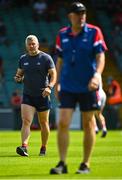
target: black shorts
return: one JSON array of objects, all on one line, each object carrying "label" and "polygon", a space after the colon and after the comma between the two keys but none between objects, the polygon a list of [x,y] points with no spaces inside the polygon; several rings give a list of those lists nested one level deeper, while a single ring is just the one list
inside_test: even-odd
[{"label": "black shorts", "polygon": [[98,91],[92,91],[85,93],[73,93],[65,91],[61,91],[59,92],[60,106],[58,107],[63,108],[71,108],[75,109],[76,105],[79,104],[81,112],[82,111],[86,111],[99,110],[100,108],[100,101],[98,93]]},{"label": "black shorts", "polygon": [[50,97],[48,96],[44,97],[40,95],[41,96],[37,96],[35,97],[25,94],[23,94],[23,97],[22,104],[25,104],[35,107],[38,112],[46,111],[47,110],[51,108],[51,106]]}]

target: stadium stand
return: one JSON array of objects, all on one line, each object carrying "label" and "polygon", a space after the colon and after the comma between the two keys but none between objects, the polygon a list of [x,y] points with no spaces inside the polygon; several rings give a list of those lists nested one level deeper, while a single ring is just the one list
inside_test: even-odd
[{"label": "stadium stand", "polygon": [[108,43],[109,48],[111,51],[111,53],[115,60],[116,64],[117,65],[119,70],[122,72],[122,50],[121,46],[122,42],[122,27],[121,29],[122,21],[122,1],[120,0],[117,1],[117,2],[114,0],[106,0],[102,1],[98,0],[91,0],[92,2],[92,6],[94,7],[97,19],[97,20],[102,27],[106,36]]}]

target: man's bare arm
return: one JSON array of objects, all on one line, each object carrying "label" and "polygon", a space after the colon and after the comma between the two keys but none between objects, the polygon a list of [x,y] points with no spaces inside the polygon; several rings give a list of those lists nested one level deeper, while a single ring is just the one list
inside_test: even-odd
[{"label": "man's bare arm", "polygon": [[55,68],[51,68],[53,69],[49,69],[48,72],[50,76],[50,81],[48,86],[53,87],[54,87],[55,84],[57,79],[57,73]]},{"label": "man's bare arm", "polygon": [[54,68],[50,69],[49,68],[48,72],[50,76],[50,81],[48,85],[44,90],[42,93],[43,97],[49,96],[51,94],[51,90],[54,86],[56,82],[57,76],[56,69]]},{"label": "man's bare arm", "polygon": [[99,84],[101,79],[101,75],[104,69],[105,63],[105,56],[104,52],[102,53],[100,53],[96,55],[96,60],[97,66],[96,67],[96,71],[94,75],[90,81],[88,86],[89,90],[94,90],[98,89]]}]

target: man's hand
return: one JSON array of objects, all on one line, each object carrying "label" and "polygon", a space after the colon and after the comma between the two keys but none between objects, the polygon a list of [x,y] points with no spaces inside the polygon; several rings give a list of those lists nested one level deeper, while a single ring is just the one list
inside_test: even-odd
[{"label": "man's hand", "polygon": [[89,81],[88,88],[90,91],[97,90],[99,87],[100,83],[102,83],[101,74],[97,72],[95,72],[91,80]]},{"label": "man's hand", "polygon": [[51,93],[51,89],[48,87],[46,87],[42,93],[42,96],[45,97],[50,95]]},{"label": "man's hand", "polygon": [[24,76],[16,75],[14,78],[14,80],[18,83],[22,83],[24,78]]},{"label": "man's hand", "polygon": [[90,91],[97,90],[99,86],[99,78],[95,77],[93,77],[90,81],[88,85],[88,88]]}]

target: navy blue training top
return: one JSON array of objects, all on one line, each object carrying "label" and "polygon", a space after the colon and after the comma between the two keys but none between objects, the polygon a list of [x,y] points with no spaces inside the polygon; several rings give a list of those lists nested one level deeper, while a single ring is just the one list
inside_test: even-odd
[{"label": "navy blue training top", "polygon": [[41,90],[47,86],[49,82],[49,79],[48,70],[54,68],[55,66],[53,61],[50,55],[47,54],[43,52],[40,52],[40,53],[34,56],[31,56],[27,54],[22,55],[19,60],[19,68],[23,70],[24,72],[24,79],[23,84],[24,82],[24,88],[23,93],[32,96],[40,96],[41,92]]},{"label": "navy blue training top", "polygon": [[97,65],[96,55],[99,53],[106,51],[107,49],[102,33],[99,27],[89,24],[85,24],[82,31],[77,35],[75,36],[72,32],[72,30],[70,26],[64,28],[59,31],[56,41],[56,45],[57,55],[63,59],[63,63],[61,71],[60,78],[61,90],[64,90],[70,92],[77,93],[84,92],[88,92],[88,85],[89,81],[93,76],[96,70],[96,63]]}]

